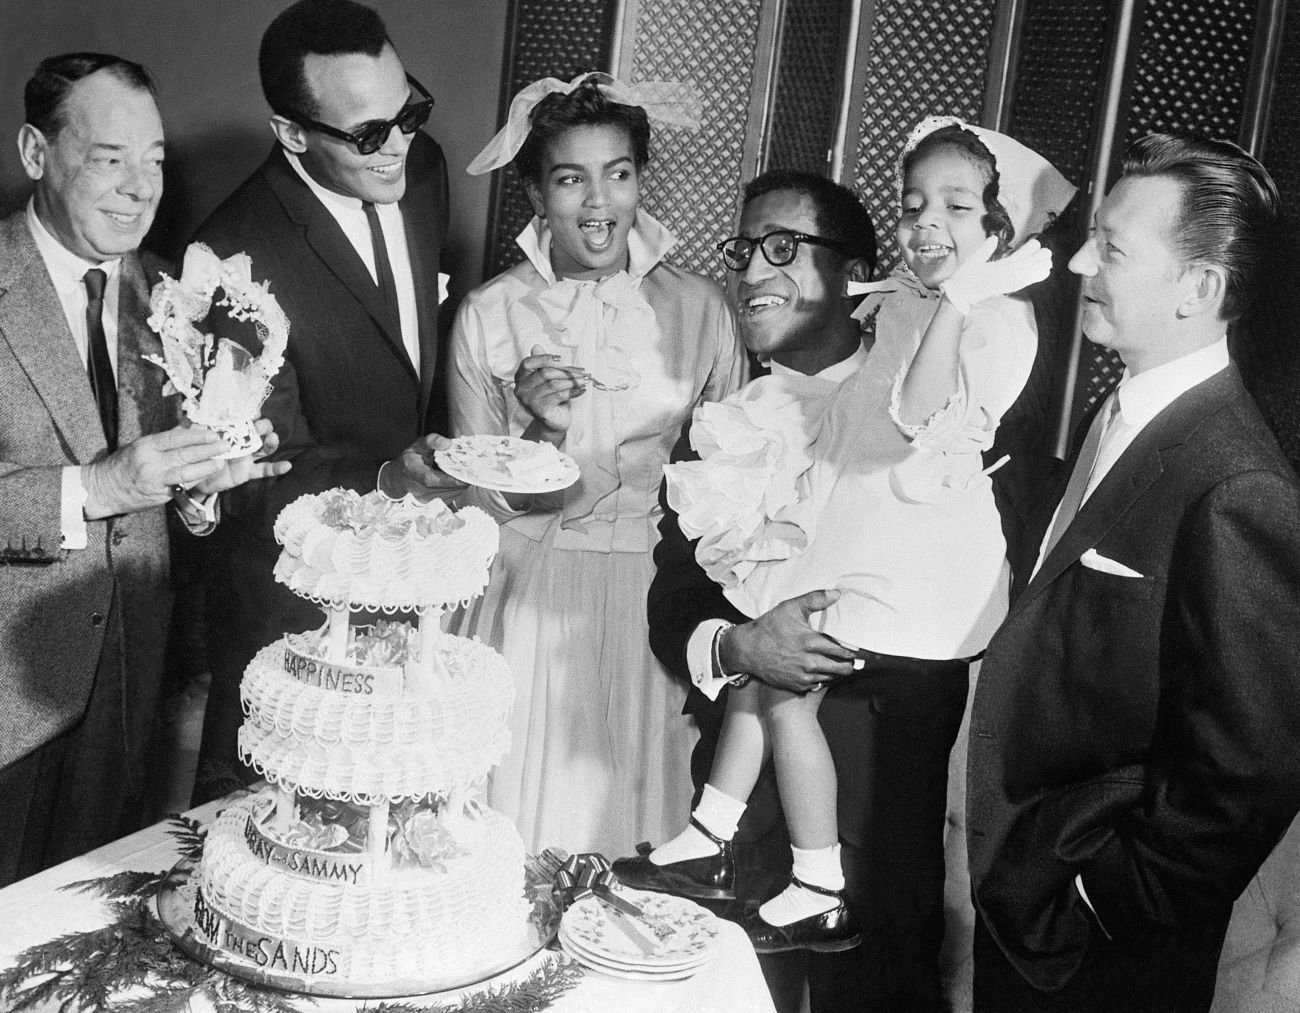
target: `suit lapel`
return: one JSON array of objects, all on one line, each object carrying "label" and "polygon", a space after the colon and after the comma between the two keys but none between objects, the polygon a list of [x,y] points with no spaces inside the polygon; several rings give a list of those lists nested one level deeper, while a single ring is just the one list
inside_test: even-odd
[{"label": "suit lapel", "polygon": [[1029,600],[1050,584],[1089,549],[1095,547],[1106,535],[1116,522],[1163,473],[1162,455],[1185,441],[1206,416],[1224,405],[1241,385],[1236,366],[1231,366],[1187,391],[1159,413],[1134,440],[1084,503],[1073,521],[1026,587],[1016,604]]},{"label": "suit lapel", "polygon": [[166,378],[162,369],[144,360],[145,355],[162,355],[161,340],[147,325],[150,286],[137,255],[129,255],[122,260],[118,307],[118,389],[119,445],[123,446],[145,434],[163,430],[174,424],[175,397],[165,399],[159,394]]},{"label": "suit lapel", "polygon": [[89,463],[105,453],[107,448],[85,366],[81,362],[59,298],[28,228],[23,209],[0,222],[0,336],[7,341],[18,364],[23,369],[77,463]]},{"label": "suit lapel", "polygon": [[306,242],[346,289],[357,299],[376,323],[382,336],[397,352],[414,377],[415,373],[402,341],[399,321],[394,319],[364,263],[336,221],[289,165],[283,151],[277,146],[265,166],[267,183],[282,204],[291,220],[303,227]]}]

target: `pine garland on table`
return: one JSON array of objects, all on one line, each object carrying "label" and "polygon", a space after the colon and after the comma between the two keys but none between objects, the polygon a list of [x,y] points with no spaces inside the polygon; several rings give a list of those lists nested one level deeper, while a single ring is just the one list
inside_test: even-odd
[{"label": "pine garland on table", "polygon": [[[159,873],[125,871],[106,877],[69,884],[64,889],[103,896],[114,913],[114,921],[101,928],[68,934],[21,952],[14,966],[0,971],[0,1001],[13,1013],[53,1003],[64,1013],[186,1013],[192,1000],[201,995],[220,1013],[297,1013],[299,1000],[251,985],[193,960],[178,949],[152,907],[159,891],[175,882],[176,870]],[[583,968],[558,953],[520,981],[490,987],[466,996],[457,1004],[382,1003],[372,1008],[378,1013],[540,1013],[582,980]],[[204,832],[199,823],[183,816],[172,816],[168,832],[177,841],[182,859],[196,861],[202,852]],[[139,997],[122,995],[134,989]]]}]

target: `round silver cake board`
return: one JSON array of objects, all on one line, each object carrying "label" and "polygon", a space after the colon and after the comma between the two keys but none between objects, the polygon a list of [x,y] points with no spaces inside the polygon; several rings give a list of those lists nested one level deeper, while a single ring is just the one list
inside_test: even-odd
[{"label": "round silver cake board", "polygon": [[226,973],[265,988],[296,994],[347,999],[392,999],[421,997],[478,985],[519,966],[550,943],[558,931],[559,911],[547,897],[537,896],[527,925],[513,940],[503,939],[495,944],[493,953],[483,955],[480,962],[448,972],[436,972],[408,978],[392,978],[379,982],[334,981],[275,972],[212,946],[196,932],[194,922],[194,889],[188,877],[196,862],[184,861],[177,865],[171,882],[157,896],[157,906],[159,917],[177,945],[190,957]]}]

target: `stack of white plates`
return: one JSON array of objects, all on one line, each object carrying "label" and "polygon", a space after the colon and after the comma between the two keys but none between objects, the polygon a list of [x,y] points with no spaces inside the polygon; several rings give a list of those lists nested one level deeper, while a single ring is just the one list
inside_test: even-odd
[{"label": "stack of white plates", "polygon": [[613,977],[640,981],[684,979],[691,976],[714,956],[717,948],[718,920],[710,911],[689,900],[666,894],[640,891],[619,887],[617,893],[643,911],[639,933],[648,943],[642,947],[614,922],[628,916],[613,914],[597,897],[589,896],[571,906],[563,917],[557,934],[563,950],[582,965]]}]

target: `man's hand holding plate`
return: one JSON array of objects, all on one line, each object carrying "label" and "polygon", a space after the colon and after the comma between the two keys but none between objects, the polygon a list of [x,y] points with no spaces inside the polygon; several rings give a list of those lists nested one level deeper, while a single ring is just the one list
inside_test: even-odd
[{"label": "man's hand holding plate", "polygon": [[435,451],[444,450],[451,446],[452,440],[438,434],[429,434],[415,441],[394,460],[386,462],[380,469],[377,484],[379,492],[396,500],[410,494],[423,503],[435,498],[449,498],[465,490],[466,484],[451,477],[436,467],[434,460]]}]

